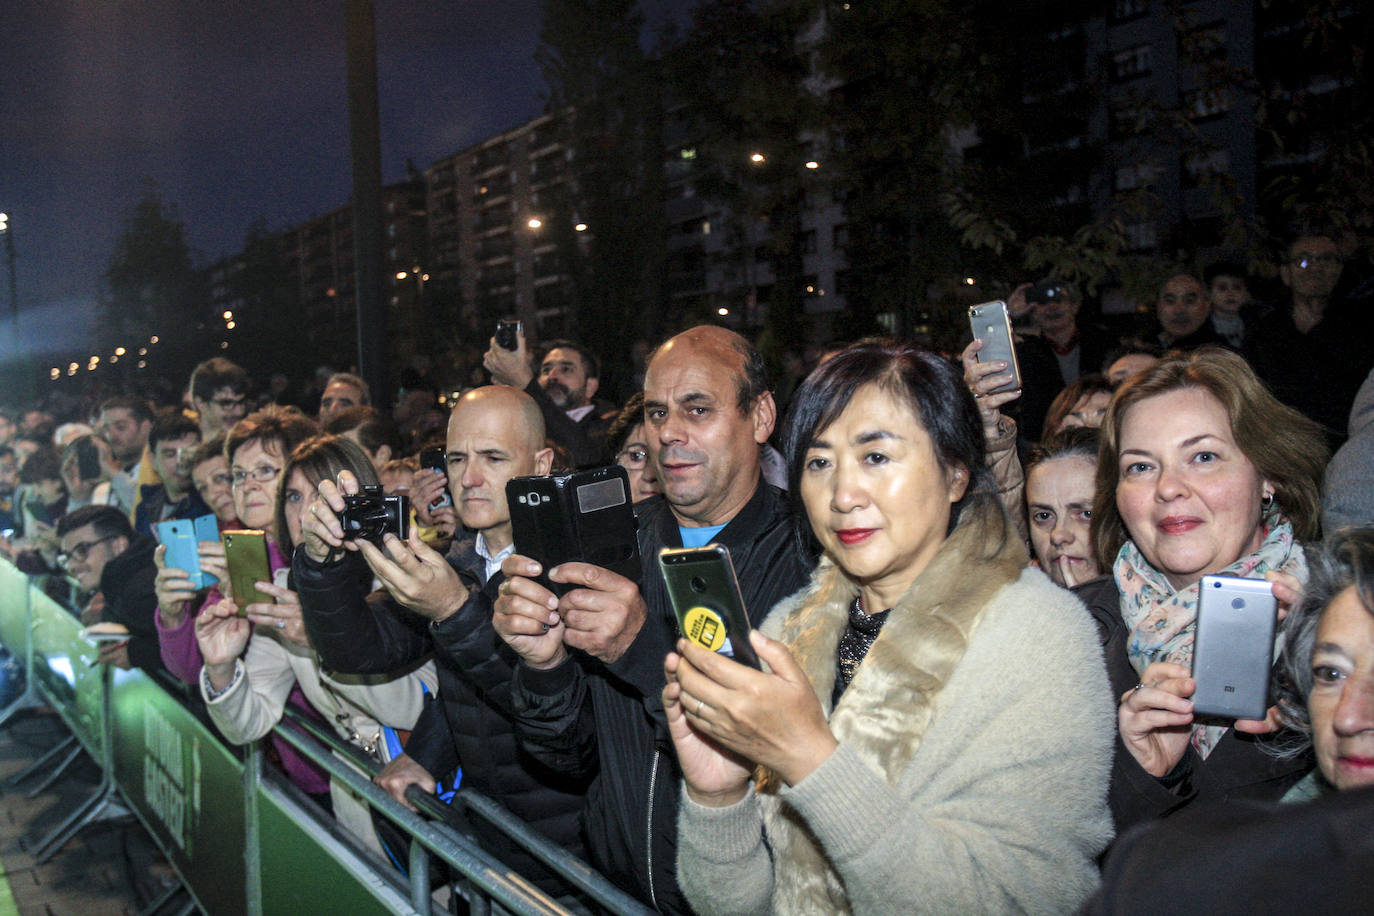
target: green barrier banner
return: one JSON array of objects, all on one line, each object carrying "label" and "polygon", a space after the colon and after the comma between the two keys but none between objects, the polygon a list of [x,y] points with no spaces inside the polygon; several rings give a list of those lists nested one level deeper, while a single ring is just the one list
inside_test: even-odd
[{"label": "green barrier banner", "polygon": [[368,916],[411,911],[408,901],[380,881],[371,867],[360,865],[352,854],[330,838],[295,804],[281,800],[278,792],[265,785],[257,792],[263,913],[300,913],[321,912],[321,901],[326,901],[330,912],[352,916]]},{"label": "green barrier banner", "polygon": [[116,781],[124,795],[165,852],[204,910],[218,915],[247,913],[245,892],[245,828],[243,765],[193,713],[141,672],[114,669],[112,682],[113,760]]},{"label": "green barrier banner", "polygon": [[34,654],[32,675],[39,689],[58,711],[86,750],[98,761],[103,759],[103,725],[104,681],[102,666],[94,664],[98,656],[97,646],[79,635],[82,626],[78,619],[35,587],[29,587],[31,621],[30,632]]},{"label": "green barrier banner", "polygon": [[15,656],[22,659],[27,635],[27,595],[29,586],[27,576],[7,561],[0,561],[0,642]]}]

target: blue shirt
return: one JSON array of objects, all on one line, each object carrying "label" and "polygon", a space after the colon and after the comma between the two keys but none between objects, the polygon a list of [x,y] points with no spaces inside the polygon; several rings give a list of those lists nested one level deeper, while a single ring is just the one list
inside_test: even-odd
[{"label": "blue shirt", "polygon": [[684,547],[692,548],[703,546],[713,541],[714,537],[726,526],[722,525],[703,527],[688,527],[678,526],[679,533]]}]

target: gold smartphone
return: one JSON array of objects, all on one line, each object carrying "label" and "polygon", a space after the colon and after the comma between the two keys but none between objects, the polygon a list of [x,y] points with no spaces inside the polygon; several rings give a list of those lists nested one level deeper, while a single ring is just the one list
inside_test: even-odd
[{"label": "gold smartphone", "polygon": [[239,616],[246,616],[246,607],[253,603],[271,603],[275,598],[258,590],[255,583],[259,581],[272,582],[265,532],[258,530],[230,530],[222,532],[221,538],[224,548],[233,598],[238,607]]}]

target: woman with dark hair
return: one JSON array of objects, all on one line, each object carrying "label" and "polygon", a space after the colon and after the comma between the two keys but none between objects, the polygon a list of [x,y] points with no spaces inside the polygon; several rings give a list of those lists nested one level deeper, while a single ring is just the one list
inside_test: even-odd
[{"label": "woman with dark hair", "polygon": [[615,461],[627,470],[632,501],[637,503],[663,492],[649,457],[644,428],[644,392],[635,392],[608,428],[607,443]]},{"label": "woman with dark hair", "polygon": [[1306,771],[1303,761],[1278,761],[1258,748],[1256,736],[1274,730],[1269,722],[1195,723],[1190,698],[1196,686],[1190,674],[1199,582],[1208,573],[1269,580],[1282,608],[1292,603],[1308,572],[1300,542],[1317,538],[1321,478],[1327,450],[1314,423],[1276,400],[1239,355],[1213,346],[1169,357],[1130,378],[1116,393],[1103,426],[1091,536],[1099,563],[1113,575],[1077,590],[1102,628],[1109,673],[1119,700],[1119,743],[1110,795],[1118,829],[1175,811],[1196,800],[1277,799]]},{"label": "woman with dark hair", "polygon": [[988,472],[978,411],[956,368],[937,355],[906,343],[851,348],[816,369],[796,391],[785,437],[790,492],[803,538],[821,555],[810,586],[775,607],[751,642],[767,669],[755,670],[683,640],[667,658],[664,706],[684,778],[678,866],[682,888],[698,913],[1072,911],[1096,884],[1095,858],[1112,836],[1105,800],[1111,741],[1111,715],[1096,634],[1077,601],[1026,565],[1026,549],[1010,533]]},{"label": "woman with dark hair", "polygon": [[1070,588],[1097,578],[1101,573],[1092,545],[1090,534],[1099,438],[1096,429],[1091,427],[1071,427],[1049,437],[1033,450],[1027,458],[1025,474],[1026,508],[1031,545],[1037,563],[1057,584]]},{"label": "woman with dark hair", "polygon": [[1331,793],[1374,785],[1374,528],[1349,528],[1335,534],[1319,548],[1309,552],[1310,574],[1303,596],[1286,622],[1289,635],[1280,659],[1280,676],[1274,681],[1279,718],[1298,738],[1283,753],[1295,757],[1309,746],[1315,753],[1317,767],[1283,797],[1285,801],[1307,800]]}]

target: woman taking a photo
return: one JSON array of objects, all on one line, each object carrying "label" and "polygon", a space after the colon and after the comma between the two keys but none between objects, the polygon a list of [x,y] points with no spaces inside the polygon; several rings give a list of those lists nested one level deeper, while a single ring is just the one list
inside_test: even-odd
[{"label": "woman taking a photo", "polygon": [[732,913],[1072,911],[1097,882],[1094,859],[1112,835],[1105,802],[1112,725],[1097,635],[1078,602],[1027,565],[1026,549],[1010,533],[984,461],[981,419],[957,369],[939,356],[907,344],[873,344],[847,350],[815,370],[797,390],[786,432],[790,494],[803,535],[822,555],[809,587],[775,607],[751,641],[768,670],[758,671],[681,640],[666,662],[665,710],[685,780],[677,865],[684,893],[701,914]]},{"label": "woman taking a photo", "polygon": [[1195,723],[1190,699],[1197,686],[1190,675],[1200,578],[1210,574],[1270,580],[1282,614],[1296,598],[1307,571],[1300,542],[1317,538],[1321,477],[1327,454],[1316,424],[1275,400],[1242,358],[1229,351],[1209,347],[1167,358],[1129,379],[1116,393],[1103,426],[1092,536],[1100,565],[1112,575],[1077,591],[1102,626],[1108,668],[1119,703],[1119,741],[1111,797],[1118,832],[1137,822],[1171,813],[1197,799],[1278,799],[1308,768],[1303,761],[1280,762],[1259,747],[1255,735],[1274,730],[1265,722]]}]

